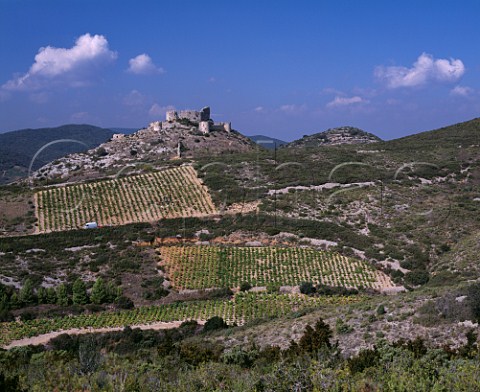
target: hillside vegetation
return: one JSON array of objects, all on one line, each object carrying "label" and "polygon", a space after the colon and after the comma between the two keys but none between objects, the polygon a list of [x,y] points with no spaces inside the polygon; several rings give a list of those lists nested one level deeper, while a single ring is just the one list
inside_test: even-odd
[{"label": "hillside vegetation", "polygon": [[[0,382],[24,388],[30,376],[38,389],[201,390],[286,391],[296,384],[299,390],[466,390],[478,390],[478,336],[480,317],[480,278],[477,258],[480,208],[479,120],[472,121],[396,140],[357,144],[304,145],[271,151],[254,146],[233,134],[201,136],[187,124],[181,124],[167,144],[151,144],[156,131],[148,129],[117,142],[45,166],[31,187],[21,184],[0,187],[0,201],[10,215],[0,215],[3,232],[0,242],[0,342],[9,351],[0,351]],[[197,145],[214,145],[213,137],[222,139],[216,150],[193,149],[178,158],[175,151],[156,154],[180,133]],[[54,385],[50,369],[39,378],[31,375],[47,363],[58,372]],[[80,229],[88,220],[100,223],[99,229]],[[235,138],[238,148],[222,148]],[[74,168],[74,159],[86,161]]]}]

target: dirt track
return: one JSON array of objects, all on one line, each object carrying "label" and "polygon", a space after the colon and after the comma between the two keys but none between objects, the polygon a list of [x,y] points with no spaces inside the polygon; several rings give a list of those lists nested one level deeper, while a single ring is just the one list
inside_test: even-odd
[{"label": "dirt track", "polygon": [[[114,331],[120,331],[124,329],[124,327],[108,327],[104,328],[89,328],[85,329],[73,328],[74,329],[56,331],[28,338],[13,341],[2,348],[9,350],[14,347],[22,347],[20,346],[47,344],[52,339],[62,334],[67,334],[74,335],[92,333],[102,333]],[[177,321],[173,322],[159,322],[148,324],[131,325],[132,328],[138,328],[144,330],[150,329],[153,330],[170,329],[179,327],[183,321]],[[205,320],[196,320],[200,324],[204,324]]]}]

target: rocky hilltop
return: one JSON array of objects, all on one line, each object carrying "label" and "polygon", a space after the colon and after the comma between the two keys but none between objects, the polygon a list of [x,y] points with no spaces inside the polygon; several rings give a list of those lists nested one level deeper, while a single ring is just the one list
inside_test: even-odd
[{"label": "rocky hilltop", "polygon": [[84,178],[94,178],[112,174],[130,164],[153,164],[181,158],[193,158],[204,155],[216,155],[228,152],[246,152],[255,148],[255,143],[231,128],[231,123],[216,123],[210,117],[210,108],[206,107],[199,111],[169,111],[166,115],[166,120],[153,122],[147,127],[139,130],[131,135],[119,134],[114,134],[110,140],[84,153],[72,154],[45,165],[34,173],[34,179],[39,180],[51,179]]},{"label": "rocky hilltop", "polygon": [[307,135],[286,145],[287,148],[300,147],[316,147],[328,145],[353,144],[364,144],[382,141],[380,138],[370,133],[364,131],[358,128],[347,126],[329,129],[323,132]]}]

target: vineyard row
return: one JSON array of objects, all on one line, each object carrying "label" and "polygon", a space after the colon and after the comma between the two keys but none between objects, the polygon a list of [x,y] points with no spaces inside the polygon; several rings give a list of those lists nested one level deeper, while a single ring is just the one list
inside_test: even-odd
[{"label": "vineyard row", "polygon": [[56,231],[80,228],[87,222],[96,221],[100,226],[119,225],[137,222],[147,222],[167,218],[199,216],[214,214],[216,210],[206,187],[200,182],[194,169],[190,166],[184,166],[157,172],[133,176],[121,177],[111,180],[54,188],[36,193],[35,198],[38,220],[38,232],[45,232]]},{"label": "vineyard row", "polygon": [[311,297],[300,295],[239,293],[231,300],[215,300],[175,303],[166,305],[142,307],[131,310],[115,312],[106,312],[48,319],[35,319],[31,320],[0,323],[0,345],[4,346],[12,341],[56,331],[67,330],[74,328],[98,328],[132,326],[157,322],[167,322],[189,320],[206,320],[214,316],[222,317],[229,325],[234,323],[241,325],[256,318],[269,317],[278,317],[292,312],[308,308],[313,308],[331,304],[346,304],[360,301],[362,297]]},{"label": "vineyard row", "polygon": [[395,286],[387,275],[364,261],[346,257],[335,252],[319,251],[310,248],[292,247],[288,248],[274,247],[229,247],[207,246],[172,246],[160,248],[161,265],[165,268],[174,287],[178,289],[202,289],[216,287],[237,287],[243,282],[247,282],[254,286],[265,286],[272,282],[282,285],[297,286],[306,281],[333,286],[341,286],[351,288],[366,288],[381,289]]}]

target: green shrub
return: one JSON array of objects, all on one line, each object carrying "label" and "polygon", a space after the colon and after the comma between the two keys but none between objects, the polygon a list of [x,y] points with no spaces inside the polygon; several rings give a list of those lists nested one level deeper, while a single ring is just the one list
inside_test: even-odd
[{"label": "green shrub", "polygon": [[258,350],[254,348],[250,350],[246,350],[241,347],[237,346],[232,349],[224,353],[222,358],[224,363],[228,364],[232,364],[240,366],[244,368],[248,368],[252,366],[259,354]]},{"label": "green shrub", "polygon": [[472,314],[475,319],[475,320],[480,322],[480,283],[476,283],[471,285],[467,288],[467,297],[468,304],[472,312]]},{"label": "green shrub", "polygon": [[353,327],[348,324],[349,323],[344,322],[341,318],[337,318],[336,323],[336,332],[339,334],[347,334],[353,331]]},{"label": "green shrub", "polygon": [[230,288],[218,288],[220,289],[215,289],[206,291],[205,294],[205,299],[212,299],[229,298],[234,295]]},{"label": "green shrub", "polygon": [[413,270],[415,271],[408,272],[405,276],[404,278],[406,283],[410,285],[416,286],[426,284],[429,280],[429,275],[428,271],[420,270]]},{"label": "green shrub", "polygon": [[250,283],[245,281],[240,284],[240,291],[245,292],[245,291],[249,291],[252,287]]},{"label": "green shrub", "polygon": [[266,287],[267,291],[267,293],[274,294],[274,293],[278,293],[280,289],[281,285],[279,283],[271,282],[269,283],[268,283]]},{"label": "green shrub", "polygon": [[386,312],[385,308],[383,304],[381,304],[377,307],[376,314],[379,315],[384,315]]},{"label": "green shrub", "polygon": [[329,325],[324,322],[323,319],[319,319],[316,323],[314,329],[309,325],[307,325],[304,333],[299,342],[299,346],[303,351],[312,353],[317,351],[323,347],[331,348],[331,344],[330,340],[332,337],[332,331]]},{"label": "green shrub", "polygon": [[203,328],[203,331],[206,332],[222,329],[224,329],[228,328],[228,326],[222,317],[216,316],[213,317],[207,320]]},{"label": "green shrub", "polygon": [[121,296],[115,299],[115,304],[117,308],[122,309],[130,309],[134,308],[134,304],[132,300],[127,297],[123,296]]},{"label": "green shrub", "polygon": [[375,348],[373,349],[369,349],[361,350],[357,356],[348,359],[347,363],[349,368],[352,373],[359,373],[364,371],[365,369],[376,366],[381,356]]},{"label": "green shrub", "polygon": [[187,341],[183,341],[180,345],[179,353],[181,358],[187,363],[192,365],[196,365],[212,361],[217,361],[220,359],[223,347],[221,345],[213,343],[206,341],[193,342]]},{"label": "green shrub", "polygon": [[360,292],[356,289],[351,289],[341,286],[329,286],[322,284],[318,284],[316,288],[316,293],[319,295],[323,295],[330,296],[339,295],[346,296],[355,295],[359,293]]},{"label": "green shrub", "polygon": [[315,293],[316,289],[312,282],[302,282],[300,285],[300,292],[303,294],[310,295]]}]

